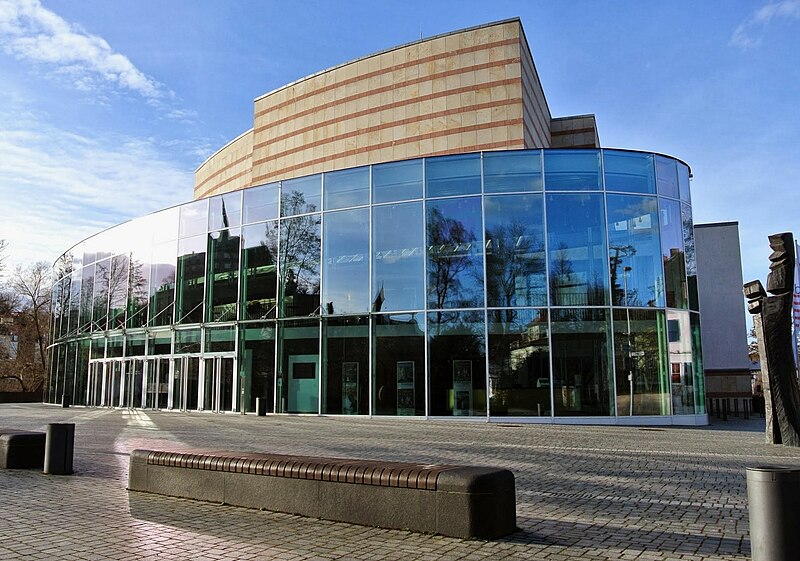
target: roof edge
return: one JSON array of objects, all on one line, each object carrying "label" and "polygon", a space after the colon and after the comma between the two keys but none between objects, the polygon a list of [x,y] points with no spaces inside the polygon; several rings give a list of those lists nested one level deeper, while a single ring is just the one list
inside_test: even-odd
[{"label": "roof edge", "polygon": [[254,103],[277,92],[302,82],[342,67],[386,53],[413,45],[457,34],[475,30],[513,22],[518,22],[522,28],[521,17],[515,17],[465,28],[428,37],[405,43],[385,49],[341,63],[297,79],[291,82],[269,91],[255,98]]},{"label": "roof edge", "polygon": [[234,143],[242,138],[246,135],[254,131],[254,127],[251,128],[234,138],[218,149],[206,158],[194,171],[195,175],[205,165],[218,154]]}]

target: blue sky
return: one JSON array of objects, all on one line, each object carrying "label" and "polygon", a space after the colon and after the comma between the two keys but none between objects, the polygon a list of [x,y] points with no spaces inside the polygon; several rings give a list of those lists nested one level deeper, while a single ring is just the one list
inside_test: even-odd
[{"label": "blue sky", "polygon": [[0,237],[9,240],[12,263],[52,260],[74,243],[102,228],[192,198],[193,170],[211,153],[252,126],[253,98],[310,73],[419,38],[516,16],[521,18],[553,116],[595,113],[603,146],[659,151],[685,160],[692,167],[695,222],[738,220],[740,224],[744,279],[766,278],[769,233],[800,229],[800,0],[746,1],[600,2],[596,1],[300,2],[176,0],[0,0],[0,204],[4,210]]}]

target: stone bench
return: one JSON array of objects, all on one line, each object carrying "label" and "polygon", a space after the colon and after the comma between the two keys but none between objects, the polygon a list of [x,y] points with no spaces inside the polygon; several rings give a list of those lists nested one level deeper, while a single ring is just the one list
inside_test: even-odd
[{"label": "stone bench", "polygon": [[466,538],[494,539],[516,531],[514,475],[508,470],[483,467],[420,464],[251,453],[198,451],[182,452],[135,450],[130,454],[129,490],[140,491],[294,514],[324,519],[385,528],[401,529]]},{"label": "stone bench", "polygon": [[45,444],[45,432],[39,432],[0,428],[0,469],[15,469],[42,468],[44,464]]}]

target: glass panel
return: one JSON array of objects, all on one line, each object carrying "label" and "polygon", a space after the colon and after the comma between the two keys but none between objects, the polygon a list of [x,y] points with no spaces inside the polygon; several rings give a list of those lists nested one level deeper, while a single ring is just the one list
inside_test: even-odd
[{"label": "glass panel", "polygon": [[208,294],[207,299],[209,303],[207,315],[207,321],[232,321],[237,319],[237,310],[238,288],[240,231],[239,227],[210,233],[208,237],[208,250],[209,254],[208,269]]},{"label": "glass panel", "polygon": [[322,412],[327,414],[362,415],[369,414],[369,316],[326,318],[323,325],[323,355],[325,359],[322,383]]},{"label": "glass panel", "polygon": [[180,207],[179,232],[180,237],[187,237],[206,233],[208,222],[208,199],[203,199],[195,202],[185,204]]},{"label": "glass panel", "polygon": [[99,261],[105,259],[111,256],[111,241],[110,239],[113,235],[110,229],[94,235],[89,241],[94,250],[95,261]]},{"label": "glass panel", "polygon": [[498,416],[549,416],[551,411],[548,322],[546,310],[490,310],[488,332],[490,414]]},{"label": "glass panel", "polygon": [[148,355],[166,355],[171,354],[172,350],[171,348],[172,334],[170,330],[153,330],[149,332],[148,339]]},{"label": "glass panel", "polygon": [[154,247],[151,266],[150,303],[149,324],[155,326],[170,325],[173,320],[174,299],[176,276],[176,264],[177,242],[171,241]]},{"label": "glass panel", "polygon": [[95,268],[94,286],[93,295],[92,330],[105,330],[107,326],[110,267],[110,259],[106,259],[96,263]]},{"label": "glass panel", "polygon": [[369,311],[369,208],[327,213],[324,219],[324,238],[323,300],[327,314],[345,314]]},{"label": "glass panel", "polygon": [[105,357],[105,346],[106,342],[104,338],[95,338],[91,340],[91,359],[97,359]]},{"label": "glass panel", "polygon": [[426,183],[426,198],[458,195],[479,194],[481,190],[481,163],[479,154],[468,154],[462,155],[436,157],[426,159],[425,169]]},{"label": "glass panel", "polygon": [[680,197],[676,161],[672,159],[661,156],[655,156],[656,168],[656,173],[658,188],[658,194],[664,196],[675,198]]},{"label": "glass panel", "polygon": [[671,308],[688,308],[688,297],[684,256],[684,237],[680,203],[660,198],[660,211],[661,247],[664,270],[666,305]]},{"label": "glass panel", "polygon": [[456,416],[473,415],[482,416],[487,414],[486,384],[485,327],[483,312],[469,311],[467,312],[437,312],[428,314],[429,376],[429,410],[431,416]]},{"label": "glass panel", "polygon": [[702,414],[706,413],[706,407],[704,383],[704,375],[702,353],[700,319],[699,315],[691,312],[690,317],[692,349],[692,364],[696,382],[694,386],[695,400],[695,406],[697,414]]},{"label": "glass panel", "polygon": [[62,368],[63,386],[62,395],[65,400],[71,401],[73,395],[75,390],[75,378],[76,356],[77,345],[76,342],[70,342],[66,347],[66,351],[63,369]]},{"label": "glass panel", "polygon": [[547,304],[546,269],[545,258],[543,202],[541,195],[487,196],[484,201],[485,213],[485,230],[487,302],[488,306],[508,307],[515,306],[543,306]]},{"label": "glass panel", "polygon": [[85,339],[78,342],[78,346],[76,366],[75,388],[73,396],[73,403],[76,405],[87,405],[87,396],[90,348],[90,341]]},{"label": "glass panel", "polygon": [[600,150],[544,150],[545,190],[600,190],[602,184],[600,160]]},{"label": "glass panel", "polygon": [[424,287],[423,216],[421,203],[408,203],[373,207],[373,260],[372,311],[383,311],[414,310],[425,308]]},{"label": "glass panel", "polygon": [[633,193],[656,194],[653,154],[603,150],[605,181],[605,190],[610,191],[620,191]]},{"label": "glass panel", "polygon": [[185,368],[183,375],[185,381],[186,393],[186,410],[199,410],[199,363],[200,359],[197,357],[188,357],[184,362]]},{"label": "glass panel", "polygon": [[108,338],[106,349],[106,358],[119,358],[123,357],[124,341],[124,337],[120,336],[113,336]]},{"label": "glass panel", "polygon": [[125,357],[136,357],[145,355],[146,334],[143,331],[139,333],[128,333],[126,338]]},{"label": "glass panel", "polygon": [[175,331],[175,354],[194,353],[201,353],[201,333],[200,329],[185,329]]},{"label": "glass panel", "polygon": [[670,389],[667,373],[665,321],[663,312],[653,310],[617,309],[613,311],[614,319],[614,333],[617,400],[617,415],[622,416],[645,415],[670,415]]},{"label": "glass panel", "polygon": [[607,206],[609,249],[609,260],[612,302],[614,306],[664,307],[664,282],[661,263],[658,203],[656,197],[647,197],[620,195],[607,195]]},{"label": "glass panel", "polygon": [[241,190],[217,196],[209,199],[209,210],[208,231],[220,230],[240,226],[242,214],[241,208],[242,198]]},{"label": "glass panel", "polygon": [[203,319],[203,313],[206,255],[206,235],[180,240],[178,246],[178,275],[176,297],[176,323],[200,323]]},{"label": "glass panel", "polygon": [[205,352],[211,353],[214,352],[230,352],[235,350],[235,327],[213,327],[206,328],[205,335]]},{"label": "glass panel", "polygon": [[673,415],[695,414],[695,383],[696,379],[693,356],[691,324],[688,312],[667,310],[667,337],[669,372],[671,385]]},{"label": "glass panel", "polygon": [[291,216],[319,211],[321,207],[321,175],[314,175],[312,176],[283,181],[281,185],[281,216]]},{"label": "glass panel", "polygon": [[378,203],[399,201],[422,198],[422,159],[413,160],[376,165],[372,166],[373,202]]},{"label": "glass panel", "polygon": [[242,307],[241,314],[242,319],[257,319],[276,318],[277,288],[278,225],[278,223],[274,222],[257,224],[243,228],[242,272],[243,273],[240,302]]},{"label": "glass panel", "polygon": [[278,182],[266,185],[243,190],[243,223],[246,224],[274,219],[278,219],[278,209],[279,187]]},{"label": "glass panel", "polygon": [[118,255],[110,259],[109,284],[109,312],[108,325],[109,329],[121,328],[125,326],[125,319],[127,300],[127,293],[130,280],[129,273],[129,257],[126,253],[125,255]]},{"label": "glass panel", "polygon": [[681,221],[683,233],[685,252],[684,252],[687,282],[687,287],[689,308],[694,311],[699,311],[697,279],[697,268],[695,247],[693,223],[691,208],[687,205],[681,205]]},{"label": "glass panel", "polygon": [[689,203],[691,199],[690,190],[690,174],[688,166],[680,162],[677,162],[678,180],[680,197],[683,202]]},{"label": "glass panel", "polygon": [[175,207],[152,214],[146,217],[149,224],[149,229],[152,233],[154,244],[159,244],[168,241],[177,239],[180,207]]},{"label": "glass panel", "polygon": [[477,307],[483,305],[483,283],[481,198],[465,198],[429,202],[427,206],[427,245],[428,307],[435,309],[465,307]]},{"label": "glass panel", "polygon": [[274,411],[275,342],[275,323],[266,324],[248,325],[240,328],[239,360],[240,378],[244,384],[244,390],[243,397],[247,411],[256,411],[256,398],[261,398],[266,404],[266,411],[270,413]]},{"label": "glass panel", "polygon": [[424,316],[415,314],[374,315],[374,333],[373,410],[375,415],[396,415],[401,416],[425,414],[425,342],[424,326],[420,324]]},{"label": "glass panel", "polygon": [[555,416],[614,416],[613,373],[610,365],[611,349],[610,333],[611,329],[608,309],[553,309],[551,313],[551,327],[553,363],[553,387]]},{"label": "glass panel", "polygon": [[598,194],[585,195],[547,195],[548,250],[549,254],[551,303],[558,306],[583,305],[608,305],[608,275],[606,254],[605,221],[602,195]]},{"label": "glass panel", "polygon": [[147,314],[151,272],[151,248],[148,243],[134,242],[134,246],[130,260],[130,270],[128,290],[127,313],[127,328],[144,327],[147,323]]},{"label": "glass panel", "polygon": [[281,293],[280,298],[279,317],[308,316],[317,313],[320,303],[319,297],[320,293],[320,215],[308,215],[280,221],[280,276],[279,289]]},{"label": "glass panel", "polygon": [[70,284],[69,305],[69,319],[66,334],[73,336],[77,334],[80,323],[80,309],[82,289],[82,269],[78,268],[73,271]]},{"label": "glass panel", "polygon": [[542,191],[541,151],[537,150],[525,151],[495,152],[483,152],[484,193],[494,193],[528,191]]},{"label": "glass panel", "polygon": [[263,185],[259,187],[253,187],[242,192],[244,199],[242,224],[250,224],[254,222],[261,222],[278,218],[278,183],[271,183],[268,185]]},{"label": "glass panel", "polygon": [[362,167],[335,172],[326,173],[323,178],[324,200],[325,210],[331,210],[369,204],[369,167]]},{"label": "glass panel", "polygon": [[92,324],[93,294],[94,282],[95,264],[84,266],[82,273],[80,305],[80,316],[78,332],[90,332],[94,330]]},{"label": "glass panel", "polygon": [[279,332],[280,368],[277,381],[278,413],[318,413],[319,356],[319,319],[313,318],[279,322]]}]

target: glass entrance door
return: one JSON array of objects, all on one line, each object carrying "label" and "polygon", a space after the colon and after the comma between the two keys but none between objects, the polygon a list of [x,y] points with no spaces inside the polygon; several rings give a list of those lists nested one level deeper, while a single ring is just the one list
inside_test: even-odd
[{"label": "glass entrance door", "polygon": [[288,362],[289,369],[288,390],[288,413],[318,413],[318,382],[319,360],[318,355],[290,355]]},{"label": "glass entrance door", "polygon": [[168,399],[169,393],[169,360],[165,358],[152,358],[147,360],[147,374],[146,397],[145,407],[149,409],[167,409],[169,401]]},{"label": "glass entrance door", "polygon": [[129,359],[123,362],[123,395],[122,406],[129,408],[137,408],[142,407],[142,391],[144,363],[143,359]]},{"label": "glass entrance door", "polygon": [[89,367],[87,385],[87,397],[86,402],[88,406],[100,406],[102,402],[104,375],[103,377],[104,363],[102,362],[97,361],[89,363]]},{"label": "glass entrance door", "polygon": [[103,381],[102,400],[101,405],[107,407],[116,407],[122,405],[121,400],[122,373],[123,367],[122,361],[113,360],[115,361],[106,361],[102,362],[103,372]]},{"label": "glass entrance door", "polygon": [[231,411],[235,409],[235,395],[234,358],[226,356],[217,356],[204,358],[204,396],[203,409],[208,411],[219,412]]},{"label": "glass entrance door", "polygon": [[170,389],[170,408],[189,411],[198,409],[199,397],[199,372],[200,358],[196,356],[184,356],[173,359],[172,387]]}]

